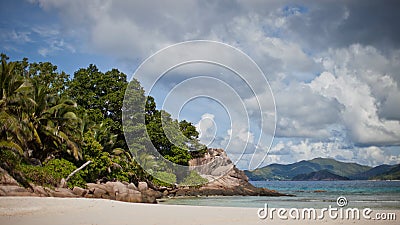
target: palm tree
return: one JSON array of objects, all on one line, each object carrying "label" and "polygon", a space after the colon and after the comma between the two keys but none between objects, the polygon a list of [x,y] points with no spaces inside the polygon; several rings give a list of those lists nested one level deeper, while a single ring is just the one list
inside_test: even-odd
[{"label": "palm tree", "polygon": [[24,113],[25,108],[32,103],[31,99],[28,96],[30,84],[21,76],[20,76],[14,72],[15,63],[13,62],[7,63],[6,58],[2,55],[0,71],[0,149],[8,149],[13,151],[22,156],[27,146],[27,141],[30,137],[29,129],[21,119]]},{"label": "palm tree", "polygon": [[38,80],[32,79],[21,72],[17,67],[17,62],[7,62],[6,56],[2,55],[0,71],[0,150],[7,149],[11,150],[26,158],[33,157],[40,160],[46,159],[49,156],[59,154],[66,152],[74,156],[77,161],[80,157],[79,143],[82,137],[79,131],[79,126],[80,120],[74,112],[76,108],[76,103],[68,99],[62,98],[55,93],[51,94],[48,87],[41,85]]},{"label": "palm tree", "polygon": [[53,155],[61,154],[65,151],[73,156],[78,161],[81,157],[81,152],[78,144],[81,140],[82,136],[79,128],[81,121],[74,112],[77,106],[76,103],[69,99],[61,98],[55,94],[51,94],[48,87],[40,85],[37,81],[33,80],[33,97],[35,104],[33,108],[29,110],[28,124],[33,136],[29,144],[34,147],[35,151],[33,152],[34,158],[43,159]]}]

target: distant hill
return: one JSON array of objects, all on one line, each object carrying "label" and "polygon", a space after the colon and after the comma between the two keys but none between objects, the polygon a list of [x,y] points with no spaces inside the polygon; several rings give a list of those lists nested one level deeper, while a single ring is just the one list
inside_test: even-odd
[{"label": "distant hill", "polygon": [[400,180],[400,164],[396,165],[393,168],[388,171],[383,173],[376,176],[371,177],[370,179],[381,180]]},{"label": "distant hill", "polygon": [[324,181],[343,180],[349,180],[349,178],[337,175],[333,173],[328,170],[321,170],[319,171],[313,172],[306,174],[299,174],[292,178],[293,181]]},{"label": "distant hill", "polygon": [[332,173],[339,176],[346,177],[350,177],[367,171],[373,168],[372,167],[360,165],[356,163],[348,163],[342,162],[329,158],[317,158],[310,160],[305,160],[295,163],[285,165],[281,164],[273,164],[251,171],[244,171],[250,180],[289,180],[293,179],[297,175],[302,174],[306,174],[323,170],[327,170]]},{"label": "distant hill", "polygon": [[389,165],[383,164],[385,165],[380,165],[370,169],[364,172],[359,173],[351,176],[348,178],[355,180],[367,180],[377,176],[388,172],[392,169],[396,167],[396,165]]}]

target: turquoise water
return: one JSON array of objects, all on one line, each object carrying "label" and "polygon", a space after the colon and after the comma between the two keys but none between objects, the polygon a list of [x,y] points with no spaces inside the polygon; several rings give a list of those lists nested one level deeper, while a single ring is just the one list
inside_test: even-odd
[{"label": "turquoise water", "polygon": [[[266,202],[269,207],[280,208],[302,208],[306,207],[323,208],[330,206],[337,207],[336,200],[340,195],[346,197],[349,207],[381,209],[400,209],[400,181],[253,181],[252,184],[258,187],[264,187],[275,190],[283,193],[297,195],[293,197],[275,197],[253,196],[233,196],[180,198],[163,200],[160,204],[194,205],[207,206],[245,207],[256,208],[263,207]],[[318,190],[324,192],[314,192]]]}]

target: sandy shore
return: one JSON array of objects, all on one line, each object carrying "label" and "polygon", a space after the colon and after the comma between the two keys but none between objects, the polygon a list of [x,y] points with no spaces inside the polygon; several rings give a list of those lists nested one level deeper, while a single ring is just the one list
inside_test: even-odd
[{"label": "sandy shore", "polygon": [[[50,224],[86,224],[105,224],[109,225],[116,224],[160,224],[164,225],[173,224],[211,224],[215,225],[220,224],[305,224],[355,224],[398,224],[400,220],[400,210],[394,211],[388,211],[396,213],[396,220],[367,220],[363,219],[359,220],[334,220],[330,219],[314,220],[281,220],[277,218],[262,220],[257,217],[257,209],[251,208],[213,207],[190,206],[161,205],[128,203],[98,199],[79,199],[57,198],[23,197],[0,197],[0,224],[3,225],[31,224],[35,225]],[[386,211],[373,211],[382,213]]]}]

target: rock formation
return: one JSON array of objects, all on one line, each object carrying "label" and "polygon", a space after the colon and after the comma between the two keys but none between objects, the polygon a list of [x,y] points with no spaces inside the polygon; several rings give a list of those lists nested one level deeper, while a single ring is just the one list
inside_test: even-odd
[{"label": "rock formation", "polygon": [[139,182],[139,189],[132,183],[113,182],[101,183],[96,184],[92,183],[87,183],[87,189],[79,187],[74,187],[72,190],[67,188],[50,188],[33,185],[33,190],[20,186],[20,184],[4,170],[0,168],[0,196],[27,196],[50,197],[70,197],[101,198],[127,202],[144,203],[156,203],[156,198],[160,198],[162,195],[161,193],[147,188],[147,183],[143,182]]},{"label": "rock formation", "polygon": [[228,196],[237,195],[266,196],[281,196],[282,194],[275,191],[264,188],[257,188],[248,182],[248,178],[243,171],[239,170],[231,161],[223,149],[208,149],[208,151],[204,157],[193,159],[189,162],[189,166],[203,177],[207,179],[210,182],[200,187],[187,187],[179,188],[168,193],[171,196],[195,196],[224,195]]}]

